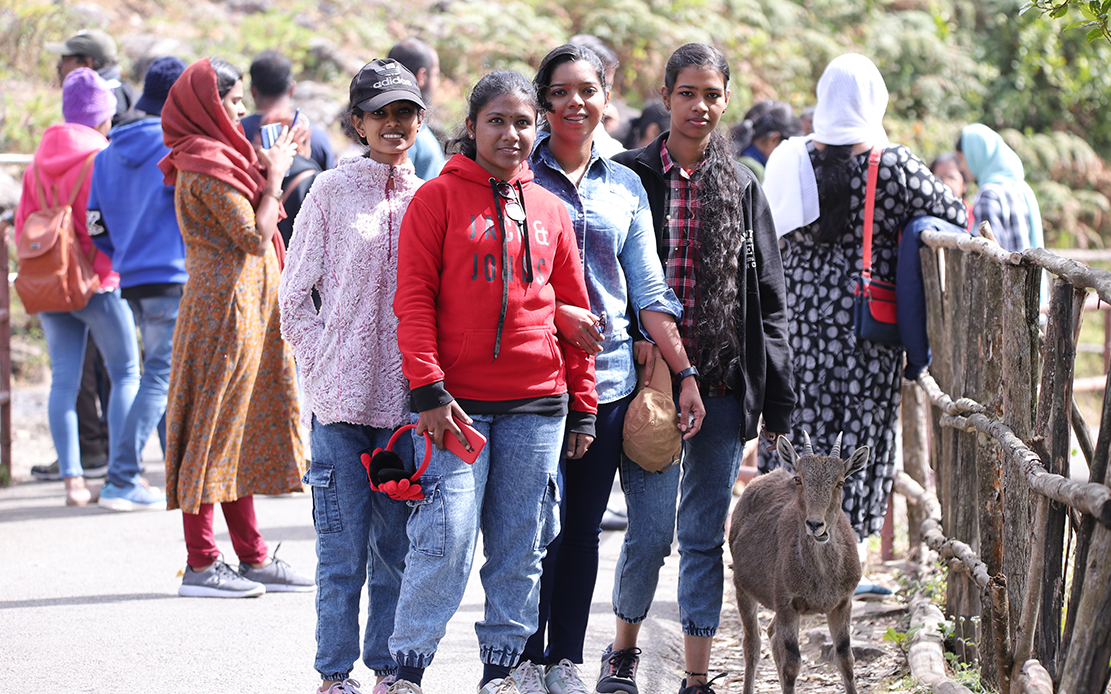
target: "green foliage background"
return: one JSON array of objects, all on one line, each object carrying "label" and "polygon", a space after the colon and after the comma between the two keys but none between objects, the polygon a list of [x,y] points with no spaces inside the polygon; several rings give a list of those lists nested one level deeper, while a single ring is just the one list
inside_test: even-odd
[{"label": "green foliage background", "polygon": [[[614,47],[622,61],[614,93],[636,107],[656,97],[664,63],[674,47],[689,41],[711,42],[724,50],[733,68],[732,101],[724,121],[738,122],[752,102],[765,98],[784,99],[800,109],[813,103],[815,82],[830,59],[849,50],[866,54],[878,64],[892,96],[886,123],[892,139],[906,144],[926,160],[952,147],[964,123],[982,122],[1002,132],[1023,158],[1029,179],[1039,194],[1051,242],[1062,245],[1102,246],[1111,235],[1111,179],[1103,160],[1111,154],[1111,119],[1105,116],[1111,91],[1111,43],[1091,41],[1077,2],[1038,1],[1042,11],[1022,12],[1028,0],[420,0],[401,3],[378,0],[281,0],[253,3],[265,10],[208,12],[208,4],[173,0],[101,0],[110,21],[105,28],[118,37],[141,30],[186,42],[193,53],[186,60],[216,53],[244,67],[263,48],[277,47],[293,59],[300,78],[328,82],[342,94],[350,76],[313,56],[312,41],[323,37],[360,60],[382,55],[399,38],[416,34],[439,50],[443,79],[435,119],[450,130],[462,117],[466,89],[487,70],[509,67],[531,76],[544,53],[576,33],[595,33]],[[43,41],[60,39],[86,23],[78,4],[40,0],[0,0],[0,151],[32,151],[43,128],[59,118],[57,87],[52,85],[54,57],[42,51]]]}]

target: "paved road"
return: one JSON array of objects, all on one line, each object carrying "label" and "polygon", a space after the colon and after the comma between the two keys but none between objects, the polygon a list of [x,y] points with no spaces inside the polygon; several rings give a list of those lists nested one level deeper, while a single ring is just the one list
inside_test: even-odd
[{"label": "paved road", "polygon": [[[185,556],[180,512],[117,513],[95,508],[65,508],[63,483],[23,481],[0,493],[0,692],[38,691],[109,694],[137,691],[162,693],[309,693],[318,679],[313,667],[315,616],[313,594],[273,594],[250,600],[181,599],[176,593]],[[428,694],[474,693],[481,671],[473,625],[483,611],[477,561],[465,596],[424,682]],[[681,639],[675,600],[677,556],[674,552],[662,573],[656,605],[642,632],[645,654],[638,679],[644,694],[678,691]],[[305,573],[313,573],[315,558],[310,498],[305,493],[278,497],[257,497],[256,508],[262,533],[273,549],[281,541],[280,556]],[[54,456],[45,432],[45,387],[16,389],[14,473],[17,480],[28,478],[31,465],[50,462]],[[584,681],[596,677],[596,657],[612,637],[613,619],[609,596],[621,533],[603,533],[600,573],[587,642]],[[147,447],[148,478],[161,485],[163,475],[156,443]],[[226,527],[217,513],[217,541],[234,562]],[[364,682],[373,681],[372,674],[359,662],[352,676]]]}]

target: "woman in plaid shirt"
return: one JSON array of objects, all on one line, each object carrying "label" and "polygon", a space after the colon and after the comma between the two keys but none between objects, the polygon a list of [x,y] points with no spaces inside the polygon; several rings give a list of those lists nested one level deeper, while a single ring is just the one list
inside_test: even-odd
[{"label": "woman in plaid shirt", "polygon": [[604,655],[597,691],[636,693],[637,635],[652,602],[661,568],[677,526],[680,554],[679,604],[684,638],[686,675],[679,694],[713,694],[708,675],[711,641],[718,625],[723,589],[722,548],[725,522],[746,439],[756,438],[758,421],[763,414],[770,439],[787,430],[795,401],[789,348],[783,271],[770,210],[753,172],[733,161],[725,137],[715,131],[729,98],[729,66],[720,51],[706,44],[686,44],[669,58],[661,95],[671,115],[670,129],[648,146],[613,157],[638,173],[648,194],[658,247],[667,282],[684,306],[680,332],[690,361],[696,366],[706,414],[701,432],[684,443],[683,464],[657,475],[623,461],[621,471],[630,519],[616,573],[613,600],[618,623],[614,642]]}]

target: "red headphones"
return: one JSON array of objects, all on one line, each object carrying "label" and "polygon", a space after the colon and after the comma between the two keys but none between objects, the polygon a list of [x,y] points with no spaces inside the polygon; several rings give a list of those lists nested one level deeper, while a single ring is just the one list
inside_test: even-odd
[{"label": "red headphones", "polygon": [[404,501],[417,501],[425,498],[421,485],[417,483],[429,464],[432,453],[432,440],[427,431],[423,434],[426,442],[424,459],[418,469],[410,476],[406,475],[403,462],[400,456],[392,449],[403,432],[416,428],[416,424],[409,424],[401,427],[392,435],[385,449],[377,448],[372,454],[362,453],[361,458],[362,464],[367,470],[368,478],[372,490],[384,493],[392,499]]}]

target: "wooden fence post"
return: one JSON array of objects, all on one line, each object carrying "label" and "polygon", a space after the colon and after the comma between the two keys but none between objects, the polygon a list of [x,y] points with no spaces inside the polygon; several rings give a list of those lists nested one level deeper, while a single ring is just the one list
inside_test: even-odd
[{"label": "wooden fence post", "polygon": [[[1058,694],[1086,694],[1106,691],[1111,673],[1111,629],[1106,625],[1111,624],[1111,530],[1101,524],[1095,524],[1082,584],[1074,582],[1073,591],[1080,589],[1081,595],[1076,610],[1075,629],[1060,677]],[[1102,483],[1107,484],[1111,481],[1105,476]]]},{"label": "wooden fence post", "polygon": [[[924,489],[930,489],[928,474],[930,438],[927,423],[927,409],[924,391],[915,383],[904,381],[902,390],[901,409],[903,452],[903,470]],[[921,527],[926,518],[925,510],[917,505],[907,503],[907,510],[909,543],[908,548],[908,558],[912,561],[919,561],[922,556],[923,537]]]},{"label": "wooden fence post", "polygon": [[[969,307],[976,299],[976,279],[979,274],[973,258],[964,253],[947,253],[945,266],[949,298],[947,315],[953,339],[946,346],[951,353],[952,382],[943,388],[955,396],[977,398],[976,370],[980,365],[973,352],[975,341],[974,334],[981,329],[973,320]],[[950,439],[948,461],[952,461],[947,472],[947,501],[942,501],[946,535],[964,542],[975,550],[978,546],[978,507],[976,481],[976,452],[978,435],[949,428],[944,437]],[[979,588],[967,574],[951,570],[948,575],[946,609],[954,624],[954,651],[965,663],[974,663],[978,657],[979,631],[976,624],[982,612]],[[976,368],[965,368],[972,363]]]},{"label": "wooden fence post", "polygon": [[[1061,645],[1062,652],[1067,656],[1070,652],[1084,588],[1086,584],[1086,576],[1094,534],[1098,524],[1095,518],[1089,515],[1084,515],[1077,533],[1077,541],[1073,566],[1073,579],[1072,588]],[[1089,481],[1093,483],[1105,484],[1107,479],[1108,463],[1111,456],[1111,378],[1107,378],[1105,385],[1099,431],[1097,440],[1089,467],[1090,472]],[[1111,312],[1103,311],[1106,315],[1111,316]]]},{"label": "wooden fence post", "polygon": [[[984,414],[995,419],[1000,419],[1002,407],[1001,389],[1002,377],[1002,316],[995,303],[1002,284],[1001,266],[990,259],[968,254],[971,274],[971,300],[967,304],[973,328],[968,335],[968,355],[976,365],[970,384],[975,388],[968,394],[986,408]],[[976,473],[979,555],[992,577],[1002,572],[1004,550],[1002,542],[1003,507],[1003,452],[990,436],[978,433],[970,436],[975,447],[973,464]],[[992,598],[981,599],[979,648],[981,680],[987,688],[999,691],[1008,674],[1000,671],[1000,663],[1010,654],[999,652],[999,644],[1009,643],[1009,631],[1003,628],[1003,633],[995,634],[997,628],[1006,626],[1006,614],[1001,622],[996,618]]]},{"label": "wooden fence post", "polygon": [[[1036,448],[1049,453],[1048,459],[1043,458],[1043,464],[1049,472],[1067,477],[1070,445],[1072,388],[1075,353],[1076,312],[1081,309],[1085,290],[1077,290],[1067,281],[1055,277],[1052,285],[1051,302],[1042,362],[1044,366],[1039,396],[1035,435],[1046,440]],[[1045,527],[1037,529],[1045,543],[1044,565],[1041,584],[1037,589],[1043,591],[1035,634],[1035,655],[1056,682],[1059,672],[1057,660],[1060,643],[1063,588],[1063,564],[1066,509],[1061,503],[1050,502]]]},{"label": "wooden fence post", "polygon": [[[1039,371],[1037,339],[1038,307],[1041,269],[1025,265],[1006,265],[1003,269],[1002,319],[1003,353],[1002,373],[1003,391],[1003,421],[1022,442],[1029,444],[1032,437]],[[1004,555],[1002,572],[1007,578],[1009,592],[1014,597],[1009,603],[1012,644],[1021,618],[1030,554],[1030,525],[1034,507],[1034,495],[1017,465],[1008,464],[1003,468],[1004,486],[1004,518],[1002,536],[1007,551]]]}]

